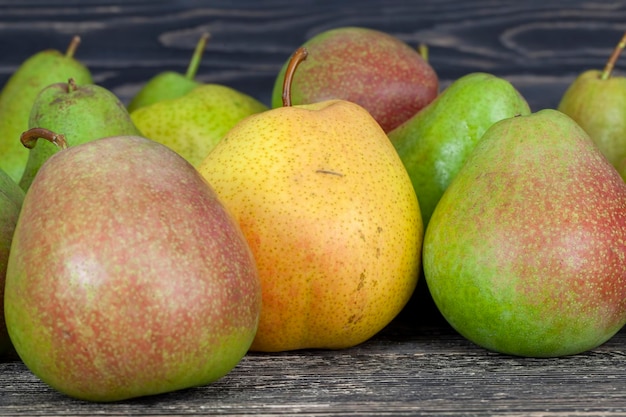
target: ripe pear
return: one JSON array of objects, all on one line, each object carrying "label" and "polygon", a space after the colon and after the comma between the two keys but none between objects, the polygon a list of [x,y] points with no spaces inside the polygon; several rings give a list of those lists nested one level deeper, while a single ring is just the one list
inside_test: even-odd
[{"label": "ripe pear", "polygon": [[528,103],[509,81],[491,74],[478,72],[468,74],[456,80],[431,103],[404,123],[387,134],[400,156],[410,176],[418,197],[423,221],[426,228],[434,209],[445,190],[486,130],[494,123],[505,118],[530,114],[530,109]]},{"label": "ripe pear", "polygon": [[76,35],[72,40],[65,53],[51,49],[38,52],[23,62],[8,80],[0,93],[0,169],[4,170],[15,182],[19,182],[28,159],[28,151],[20,142],[20,135],[28,128],[30,111],[40,90],[53,83],[66,81],[71,77],[79,84],[93,82],[89,69],[73,57],[81,39]]},{"label": "ripe pear", "polygon": [[172,99],[164,99],[156,103],[139,108],[131,113],[131,119],[144,136],[166,145],[181,155],[194,166],[198,166],[219,140],[238,122],[247,116],[267,110],[267,106],[250,96],[227,86],[216,84],[202,84],[181,97]]},{"label": "ripe pear", "polygon": [[[311,56],[301,65],[294,77],[291,89],[291,99],[294,105],[307,104],[332,99],[341,99],[354,102],[365,108],[379,123],[385,132],[389,132],[419,111],[437,96],[439,86],[437,73],[425,58],[415,49],[396,37],[381,31],[359,27],[341,27],[322,32],[306,41],[302,46],[306,47]],[[283,82],[288,62],[286,62],[276,79],[272,97],[272,107],[278,107],[282,105]]]},{"label": "ripe pear", "polygon": [[381,127],[362,106],[343,100],[332,100],[306,105],[292,106],[289,100],[288,85],[296,66],[306,55],[306,49],[300,47],[294,55],[286,77],[286,106],[269,110],[242,120],[218,143],[198,168],[237,219],[257,261],[261,283],[263,303],[258,332],[250,349],[256,351],[282,351],[311,348],[337,349],[351,347],[367,340],[389,323],[410,299],[416,284],[420,267],[423,230],[417,198],[402,163]]},{"label": "ripe pear", "polygon": [[164,99],[172,99],[182,96],[202,84],[195,79],[209,37],[209,33],[203,33],[200,38],[197,44],[185,74],[183,74],[173,71],[166,71],[156,75],[147,82],[132,99],[128,105],[128,111],[131,112],[137,109],[157,102]]},{"label": "ripe pear", "polygon": [[8,260],[14,231],[21,208],[24,197],[24,191],[5,172],[0,169],[0,356],[7,352],[11,345],[4,318],[4,287]]},{"label": "ripe pear", "polygon": [[561,99],[557,108],[575,120],[589,135],[615,168],[620,169],[621,163],[626,157],[626,76],[612,76],[614,66],[621,52],[626,44],[626,32],[613,52],[602,71],[595,69],[588,70],[579,75],[567,89]]},{"label": "ripe pear", "polygon": [[551,357],[577,354],[598,346],[613,336],[626,322],[626,184],[584,131],[575,121],[557,110],[545,109],[530,115],[509,118],[496,123],[488,129],[437,205],[426,231],[423,250],[423,263],[426,281],[436,304],[447,321],[466,338],[487,349],[508,354],[535,357]]},{"label": "ripe pear", "polygon": [[22,143],[30,148],[27,162],[19,184],[23,189],[27,190],[41,166],[49,157],[60,149],[48,140],[36,141],[38,129],[43,128],[62,134],[66,143],[70,146],[108,136],[129,135],[141,135],[133,123],[124,105],[116,95],[104,87],[94,84],[87,84],[77,85],[74,79],[70,78],[68,82],[54,83],[44,88],[37,97],[32,107],[29,122],[29,130],[22,134]]},{"label": "ripe pear", "polygon": [[[68,147],[50,157],[42,166],[26,194],[15,230],[7,271],[5,294],[6,324],[17,354],[34,374],[58,391],[82,400],[108,402],[172,391],[207,384],[227,374],[247,352],[257,327],[261,304],[260,284],[254,258],[239,226],[208,184],[188,162],[165,146],[145,138],[134,136],[112,136]],[[44,138],[49,140],[57,136],[50,131]]]}]

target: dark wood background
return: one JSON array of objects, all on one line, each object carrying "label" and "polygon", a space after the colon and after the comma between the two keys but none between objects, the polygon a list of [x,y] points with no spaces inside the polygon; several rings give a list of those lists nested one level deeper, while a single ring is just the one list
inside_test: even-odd
[{"label": "dark wood background", "polygon": [[[334,27],[353,25],[385,30],[411,44],[427,43],[430,50],[430,62],[439,75],[442,89],[461,75],[482,70],[509,79],[524,95],[534,110],[556,107],[567,85],[584,69],[601,68],[626,27],[626,1],[398,0],[262,0],[168,0],[87,1],[83,0],[0,0],[0,86],[28,56],[49,47],[64,50],[72,35],[79,34],[83,40],[75,56],[90,68],[96,82],[110,89],[126,103],[148,78],[166,69],[184,72],[199,34],[207,30],[212,34],[198,76],[199,81],[228,84],[269,104],[276,72],[296,47],[315,34]],[[85,403],[64,397],[40,382],[15,358],[0,360],[0,415],[204,415],[208,414],[407,415],[626,415],[626,332],[621,332],[604,346],[574,357],[539,360],[510,357],[487,352],[460,337],[427,308],[427,315],[413,303],[391,326],[363,345],[342,351],[311,351],[248,355],[231,373],[213,385],[170,394],[106,405]],[[619,76],[626,67],[626,56],[615,67]]]}]

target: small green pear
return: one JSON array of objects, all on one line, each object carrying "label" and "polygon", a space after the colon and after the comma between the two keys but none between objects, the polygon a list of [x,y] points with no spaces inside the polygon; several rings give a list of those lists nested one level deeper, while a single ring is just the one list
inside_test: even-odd
[{"label": "small green pear", "polygon": [[4,318],[4,290],[7,266],[12,240],[15,228],[24,198],[24,191],[5,172],[0,169],[0,356],[7,352],[11,345]]},{"label": "small green pear", "polygon": [[434,301],[447,321],[466,338],[490,350],[519,356],[550,357],[577,354],[596,347],[611,338],[626,322],[626,185],[579,124],[558,110],[546,109],[530,115],[508,118],[494,124],[486,132],[437,205],[426,230],[423,250],[425,278]]},{"label": "small green pear", "polygon": [[248,116],[267,110],[267,106],[254,98],[227,86],[216,84],[202,84],[179,98],[165,99],[147,106],[142,107],[130,113],[134,124],[144,136],[168,146],[189,161],[192,165],[197,166],[221,138],[238,122]]},{"label": "small green pear", "polygon": [[614,167],[619,169],[626,158],[626,77],[612,75],[614,66],[621,52],[626,45],[626,32],[609,58],[603,70],[588,70],[579,75],[567,89],[561,99],[557,108],[575,120],[589,135]]},{"label": "small green pear", "polygon": [[526,115],[530,113],[529,105],[524,98],[509,81],[491,74],[478,72],[465,75],[455,81],[447,88],[430,104],[400,126],[388,133],[389,137],[400,156],[410,176],[419,200],[424,224],[427,225],[434,209],[442,195],[486,130],[497,121],[518,115]]},{"label": "small green pear", "polygon": [[36,99],[31,110],[29,122],[29,130],[22,134],[22,144],[30,149],[27,162],[19,184],[24,190],[28,189],[40,167],[52,155],[60,149],[48,141],[36,141],[37,129],[44,128],[62,134],[68,145],[72,146],[106,136],[131,135],[140,135],[139,131],[133,123],[124,105],[116,95],[104,87],[94,84],[87,84],[77,85],[74,79],[70,78],[67,82],[52,84],[42,90]]},{"label": "small green pear", "polygon": [[203,33],[200,38],[196,46],[185,75],[174,71],[166,71],[156,75],[147,82],[131,100],[127,107],[129,112],[165,99],[172,99],[182,96],[201,84],[195,78],[209,37],[209,33]]},{"label": "small green pear", "polygon": [[20,135],[28,128],[30,111],[39,92],[47,86],[53,83],[66,81],[70,78],[74,78],[78,84],[93,82],[89,69],[73,57],[80,42],[80,37],[74,36],[64,55],[58,50],[45,50],[35,54],[26,60],[22,64],[8,80],[0,93],[0,166],[15,182],[19,182],[22,175],[28,159],[28,151],[20,142]]},{"label": "small green pear", "polygon": [[406,170],[382,128],[362,106],[343,100],[332,100],[306,105],[290,105],[288,88],[295,67],[306,55],[306,50],[300,47],[293,55],[285,80],[285,106],[265,111],[242,120],[218,143],[198,168],[238,220],[255,256],[259,270],[263,299],[259,329],[250,349],[261,351],[280,351],[311,348],[337,349],[350,347],[366,341],[388,324],[402,309],[412,295],[418,279],[423,231],[418,202]]}]

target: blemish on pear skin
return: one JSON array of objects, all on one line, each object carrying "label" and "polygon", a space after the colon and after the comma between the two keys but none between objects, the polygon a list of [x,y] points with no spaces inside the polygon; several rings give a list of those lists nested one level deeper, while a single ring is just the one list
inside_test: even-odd
[{"label": "blemish on pear skin", "polygon": [[338,172],[327,170],[319,169],[315,171],[316,173],[332,175],[340,177],[342,177],[345,175],[343,174]]}]

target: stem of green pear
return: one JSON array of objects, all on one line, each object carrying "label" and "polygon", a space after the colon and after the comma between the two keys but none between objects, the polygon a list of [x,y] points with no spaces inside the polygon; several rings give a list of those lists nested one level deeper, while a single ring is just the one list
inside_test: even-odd
[{"label": "stem of green pear", "polygon": [[196,75],[207,43],[210,36],[210,33],[203,33],[198,42],[195,49],[185,75],[186,78],[192,80],[194,79]]},{"label": "stem of green pear", "polygon": [[67,92],[70,93],[75,91],[79,88],[77,86],[74,78],[70,78],[68,79]]},{"label": "stem of green pear", "polygon": [[282,97],[283,107],[289,107],[292,105],[291,96],[291,87],[296,68],[298,67],[298,65],[306,59],[308,55],[308,50],[304,47],[299,47],[293,54],[291,58],[288,63],[285,73],[283,84]]},{"label": "stem of green pear", "polygon": [[423,43],[420,43],[418,46],[418,52],[423,59],[427,62],[428,62],[429,56],[429,50],[427,45]]},{"label": "stem of green pear", "polygon": [[612,72],[616,62],[620,55],[622,51],[626,46],[626,31],[617,45],[614,50],[606,64],[606,65],[601,75],[600,79],[605,80],[610,78]]},{"label": "stem of green pear", "polygon": [[67,58],[71,58],[74,56],[75,52],[79,45],[81,41],[81,40],[80,36],[76,35],[75,35],[70,42],[66,51],[65,55]]},{"label": "stem of green pear", "polygon": [[23,132],[20,138],[21,142],[26,148],[31,149],[35,146],[38,139],[40,138],[45,139],[52,143],[61,149],[66,149],[68,146],[65,136],[61,134],[58,134],[48,129],[42,128],[32,128],[24,132]]}]

